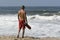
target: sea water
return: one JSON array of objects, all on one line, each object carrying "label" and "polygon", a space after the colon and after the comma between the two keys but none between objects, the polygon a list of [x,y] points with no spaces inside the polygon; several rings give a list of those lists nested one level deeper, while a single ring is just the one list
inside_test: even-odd
[{"label": "sea water", "polygon": [[[28,23],[31,27],[31,30],[29,30],[26,26],[25,32],[25,36],[39,37],[60,37],[60,7],[26,7],[25,10],[26,10]],[[11,35],[17,35],[18,31],[18,15],[17,17],[18,12],[20,9],[20,7],[0,7],[0,35],[8,35],[6,36]],[[22,31],[21,30],[20,37],[22,35]]]}]

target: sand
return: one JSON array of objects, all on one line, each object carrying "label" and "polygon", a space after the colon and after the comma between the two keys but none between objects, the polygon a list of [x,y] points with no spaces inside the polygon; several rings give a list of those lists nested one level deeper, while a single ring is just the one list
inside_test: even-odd
[{"label": "sand", "polygon": [[0,36],[0,40],[60,40],[60,38],[56,37],[46,37],[38,38],[30,37],[20,38],[22,37],[16,38],[16,36]]}]

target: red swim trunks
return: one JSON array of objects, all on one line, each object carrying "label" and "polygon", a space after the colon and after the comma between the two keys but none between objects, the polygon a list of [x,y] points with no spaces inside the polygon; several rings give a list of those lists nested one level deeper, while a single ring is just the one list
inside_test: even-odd
[{"label": "red swim trunks", "polygon": [[24,30],[25,27],[25,23],[24,25],[25,21],[26,20],[19,20],[19,29],[23,28]]}]

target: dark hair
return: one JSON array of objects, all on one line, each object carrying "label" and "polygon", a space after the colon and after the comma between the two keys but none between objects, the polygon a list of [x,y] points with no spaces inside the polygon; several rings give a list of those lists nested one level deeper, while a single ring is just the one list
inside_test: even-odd
[{"label": "dark hair", "polygon": [[25,9],[25,6],[23,4],[22,9]]}]

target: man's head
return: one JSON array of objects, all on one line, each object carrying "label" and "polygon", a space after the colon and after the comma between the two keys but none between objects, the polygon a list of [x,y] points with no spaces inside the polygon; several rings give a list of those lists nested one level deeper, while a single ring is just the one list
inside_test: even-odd
[{"label": "man's head", "polygon": [[24,4],[21,8],[24,9],[25,9],[25,8]]}]

